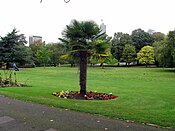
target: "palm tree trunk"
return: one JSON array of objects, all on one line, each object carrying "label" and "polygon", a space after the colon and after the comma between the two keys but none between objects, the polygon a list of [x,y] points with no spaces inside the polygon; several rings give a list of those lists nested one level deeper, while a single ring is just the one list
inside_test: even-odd
[{"label": "palm tree trunk", "polygon": [[80,59],[80,93],[82,94],[86,94],[86,84],[87,70],[87,55],[88,57],[87,52],[81,51],[80,53],[79,51]]}]

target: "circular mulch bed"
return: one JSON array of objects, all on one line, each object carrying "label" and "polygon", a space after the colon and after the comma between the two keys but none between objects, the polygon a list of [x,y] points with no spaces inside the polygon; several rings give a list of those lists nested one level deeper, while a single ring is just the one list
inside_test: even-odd
[{"label": "circular mulch bed", "polygon": [[51,94],[57,97],[64,98],[72,99],[85,100],[108,100],[117,98],[119,96],[116,96],[111,93],[107,94],[108,93],[101,93],[95,92],[89,91],[91,92],[86,92],[86,94],[80,94],[80,92],[78,91],[69,91],[71,92],[67,91],[63,91],[59,92],[55,92]]}]

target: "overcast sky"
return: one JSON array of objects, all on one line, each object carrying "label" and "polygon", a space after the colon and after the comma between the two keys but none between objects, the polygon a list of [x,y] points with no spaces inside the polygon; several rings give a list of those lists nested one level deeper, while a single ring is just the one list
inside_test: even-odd
[{"label": "overcast sky", "polygon": [[101,25],[101,18],[103,21],[106,26],[108,35],[112,37],[115,32],[131,33],[134,29],[140,28],[146,31],[149,29],[153,29],[158,32],[158,31],[167,34],[171,30],[175,30],[175,0],[72,0],[68,3],[64,3],[64,0],[44,0],[41,4],[39,0],[0,0],[0,36],[3,36],[9,32],[11,32],[14,27],[26,36],[28,41],[28,35],[37,35],[42,36],[44,41],[49,42],[57,42],[59,37],[61,37],[61,33],[65,26],[69,24],[72,19],[83,20],[94,20],[97,24]]}]

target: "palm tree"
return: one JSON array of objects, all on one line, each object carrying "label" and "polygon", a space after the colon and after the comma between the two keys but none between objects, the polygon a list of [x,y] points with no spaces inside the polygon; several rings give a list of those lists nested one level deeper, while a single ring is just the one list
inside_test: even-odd
[{"label": "palm tree", "polygon": [[80,77],[80,94],[86,94],[86,86],[87,68],[87,64],[88,58],[92,53],[93,55],[94,47],[94,41],[98,38],[104,34],[100,34],[101,31],[97,24],[93,21],[82,21],[72,20],[69,26],[68,24],[64,30],[63,30],[62,34],[63,38],[59,38],[62,42],[67,43],[71,49],[71,52],[74,52],[75,55],[79,57],[79,61]]}]

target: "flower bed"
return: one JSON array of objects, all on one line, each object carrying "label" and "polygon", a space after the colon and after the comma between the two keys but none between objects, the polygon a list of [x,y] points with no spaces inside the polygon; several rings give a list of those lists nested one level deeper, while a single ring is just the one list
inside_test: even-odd
[{"label": "flower bed", "polygon": [[89,100],[108,100],[117,98],[119,96],[116,96],[111,93],[107,94],[108,93],[99,93],[95,91],[96,92],[89,91],[91,92],[85,92],[87,93],[83,95],[82,93],[81,95],[79,91],[69,91],[71,92],[67,91],[63,91],[59,92],[54,92],[51,94],[57,97],[69,99],[74,99]]}]

